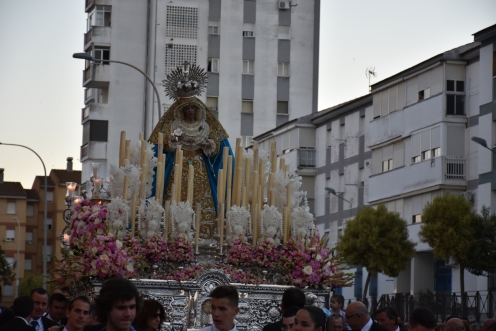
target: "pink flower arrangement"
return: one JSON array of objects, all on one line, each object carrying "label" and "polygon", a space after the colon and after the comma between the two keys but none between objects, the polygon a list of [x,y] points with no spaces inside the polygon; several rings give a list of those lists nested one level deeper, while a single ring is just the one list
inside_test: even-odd
[{"label": "pink flower arrangement", "polygon": [[183,237],[179,236],[176,240],[171,243],[168,248],[168,257],[167,261],[169,262],[185,264],[189,263],[194,261],[194,253],[192,244]]},{"label": "pink flower arrangement", "polygon": [[168,258],[168,248],[167,243],[162,237],[153,236],[152,238],[148,239],[145,243],[143,247],[143,254],[145,257],[147,262],[152,263],[157,263],[162,261],[166,261]]},{"label": "pink flower arrangement", "polygon": [[107,207],[104,205],[93,203],[89,200],[82,200],[82,201],[74,207],[71,217],[70,241],[69,244],[72,245],[75,239],[86,237],[91,240],[96,235],[104,235],[108,233],[104,221],[107,215]]},{"label": "pink flower arrangement", "polygon": [[237,266],[251,266],[253,263],[253,251],[251,245],[244,239],[237,239],[233,245],[230,249],[228,253],[227,260],[228,263]]},{"label": "pink flower arrangement", "polygon": [[275,244],[268,239],[267,238],[264,242],[258,245],[254,248],[253,255],[254,262],[261,267],[269,268],[279,261],[279,253]]}]

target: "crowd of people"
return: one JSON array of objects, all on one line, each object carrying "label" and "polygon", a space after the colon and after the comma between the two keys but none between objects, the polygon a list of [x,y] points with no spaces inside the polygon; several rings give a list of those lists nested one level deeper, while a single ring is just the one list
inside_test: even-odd
[{"label": "crowd of people", "polygon": [[[123,278],[111,278],[103,283],[102,288],[92,304],[86,296],[79,296],[69,300],[63,294],[55,293],[49,296],[48,292],[42,288],[32,290],[30,296],[20,296],[15,299],[11,309],[0,307],[0,331],[153,331],[160,330],[166,318],[166,314],[163,305],[157,300],[143,300],[134,284]],[[360,302],[350,303],[344,310],[344,298],[340,295],[333,295],[330,300],[330,310],[318,307],[315,303],[309,304],[303,291],[296,288],[289,288],[283,294],[281,305],[281,320],[264,325],[263,331],[343,331],[347,330],[360,331],[469,331],[468,322],[455,316],[450,316],[444,324],[439,324],[435,316],[430,310],[423,308],[414,309],[405,328],[403,321],[391,307],[380,308],[371,317],[366,306]],[[221,285],[210,292],[212,325],[205,327],[199,331],[237,331],[235,319],[240,310],[239,305],[239,294],[237,288],[231,285]],[[480,331],[496,331],[496,319],[488,319],[480,327]]]}]

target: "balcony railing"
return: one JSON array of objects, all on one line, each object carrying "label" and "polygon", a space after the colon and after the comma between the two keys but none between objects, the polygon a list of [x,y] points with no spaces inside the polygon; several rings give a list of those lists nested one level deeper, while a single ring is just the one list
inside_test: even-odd
[{"label": "balcony railing", "polygon": [[83,82],[84,82],[90,79],[91,77],[91,68],[93,67],[89,66],[86,69],[85,67],[84,73],[84,77]]},{"label": "balcony railing", "polygon": [[84,45],[88,44],[92,39],[92,30],[88,31],[88,32],[84,34]]},{"label": "balcony railing", "polygon": [[452,156],[446,156],[444,159],[445,179],[460,179],[465,180],[466,178],[465,164],[466,160],[464,157]]},{"label": "balcony railing", "polygon": [[369,305],[368,305],[371,315],[380,308],[389,307],[394,308],[398,315],[404,317],[404,321],[407,322],[413,310],[420,307],[429,309],[433,312],[439,322],[444,322],[448,316],[463,316],[480,323],[496,316],[496,291],[464,292],[465,306],[462,306],[462,298],[459,293],[433,293],[412,295],[408,293],[384,294],[377,300],[376,296],[368,299]]}]

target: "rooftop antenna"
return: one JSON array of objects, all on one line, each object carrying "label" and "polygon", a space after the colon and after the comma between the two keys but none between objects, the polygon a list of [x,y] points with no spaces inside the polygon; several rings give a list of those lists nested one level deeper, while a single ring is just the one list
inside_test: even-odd
[{"label": "rooftop antenna", "polygon": [[369,93],[371,90],[371,86],[370,82],[371,76],[376,77],[377,74],[375,70],[375,67],[370,67],[366,69],[365,74],[368,79]]}]

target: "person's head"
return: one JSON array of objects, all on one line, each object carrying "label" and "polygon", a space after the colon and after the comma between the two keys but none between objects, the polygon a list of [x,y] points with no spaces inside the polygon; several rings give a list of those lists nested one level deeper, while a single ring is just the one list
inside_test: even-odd
[{"label": "person's head", "polygon": [[48,300],[48,293],[45,289],[41,288],[36,288],[31,291],[30,296],[33,299],[34,303],[34,308],[31,316],[34,320],[38,320],[47,310]]},{"label": "person's head", "polygon": [[294,319],[296,314],[301,308],[296,306],[292,306],[284,310],[283,314],[282,315],[282,326],[281,330],[284,331],[291,331],[294,325]]},{"label": "person's head", "polygon": [[284,313],[285,308],[288,307],[296,306],[301,308],[304,307],[306,301],[306,297],[303,291],[295,287],[293,287],[285,290],[282,297],[281,308],[281,309]]},{"label": "person's head", "polygon": [[353,302],[347,306],[345,313],[346,318],[346,322],[350,326],[352,330],[360,330],[367,324],[370,319],[370,316],[366,306],[360,302]]},{"label": "person's head", "polygon": [[80,296],[73,299],[68,303],[66,312],[67,324],[67,329],[71,331],[81,331],[88,324],[89,318],[90,307],[90,303],[87,297],[83,296]]},{"label": "person's head", "polygon": [[333,314],[328,318],[327,323],[327,331],[343,331],[345,328],[345,323],[343,317],[339,314]]},{"label": "person's head", "polygon": [[325,315],[321,308],[313,306],[303,306],[297,313],[294,320],[294,324],[293,331],[324,331],[326,319]]},{"label": "person's head", "polygon": [[332,295],[330,299],[330,307],[333,312],[338,313],[343,309],[344,305],[344,298],[342,295],[336,294],[334,295]]},{"label": "person's head", "polygon": [[455,317],[450,319],[446,322],[444,330],[447,331],[464,331],[465,329],[465,327],[463,321],[460,319]]},{"label": "person's head", "polygon": [[234,326],[234,318],[239,313],[239,309],[238,305],[239,301],[239,296],[236,286],[228,285],[217,286],[210,294],[211,302],[211,313],[213,322],[216,328],[222,331],[230,331]]},{"label": "person's head", "polygon": [[54,293],[49,297],[48,304],[48,312],[50,316],[54,321],[58,322],[65,317],[68,299],[62,294],[60,293]]},{"label": "person's head", "polygon": [[394,331],[398,328],[397,321],[397,316],[396,312],[393,308],[389,307],[385,307],[380,309],[375,312],[375,317],[377,321],[377,323],[386,328],[390,331]]},{"label": "person's head", "polygon": [[150,299],[148,300],[144,300],[142,307],[137,314],[133,324],[135,326],[145,330],[155,330],[159,329],[162,324],[165,320],[165,312],[164,308],[160,302],[156,300]]},{"label": "person's head", "polygon": [[12,308],[14,316],[18,316],[24,318],[26,318],[30,316],[33,311],[34,307],[34,302],[32,298],[28,296],[19,296],[14,300]]},{"label": "person's head", "polygon": [[468,318],[462,318],[462,320],[464,324],[464,330],[467,331],[471,331],[470,328],[470,324]]},{"label": "person's head", "polygon": [[496,319],[487,319],[480,327],[480,331],[496,331]]},{"label": "person's head", "polygon": [[99,321],[108,327],[110,326],[115,329],[120,329],[125,330],[130,328],[141,302],[138,290],[134,284],[128,280],[123,278],[115,277],[116,278],[111,278],[104,282],[98,296],[95,300],[97,316]]},{"label": "person's head", "polygon": [[197,119],[195,119],[196,110],[196,106],[192,105],[187,105],[183,108],[183,112],[184,118],[186,121],[193,122]]},{"label": "person's head", "polygon": [[416,308],[412,313],[408,325],[407,324],[408,331],[433,331],[437,325],[437,321],[433,313],[429,309],[423,308]]}]

